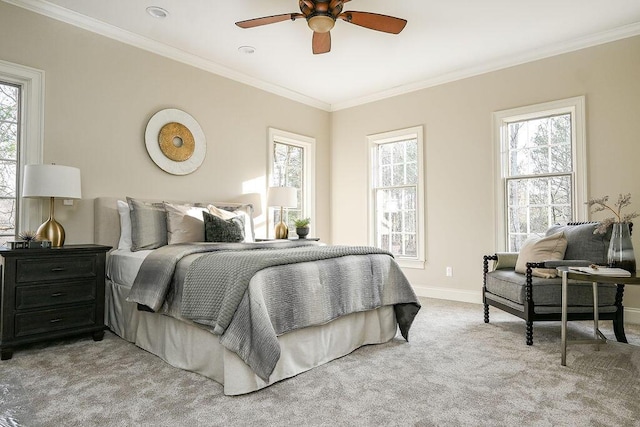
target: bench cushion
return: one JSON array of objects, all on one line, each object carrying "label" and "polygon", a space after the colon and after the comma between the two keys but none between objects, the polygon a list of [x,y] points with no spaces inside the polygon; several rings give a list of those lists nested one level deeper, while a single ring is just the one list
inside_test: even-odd
[{"label": "bench cushion", "polygon": [[[520,305],[525,305],[525,292],[526,276],[511,270],[497,270],[487,274],[486,281],[486,288],[488,292],[514,302]],[[557,277],[552,279],[538,278],[533,278],[533,300],[536,306],[561,306],[561,278]],[[578,284],[574,281],[570,281],[568,291],[568,306],[593,306],[593,293],[591,284]],[[615,305],[616,285],[610,284],[599,284],[598,289],[598,300],[599,306],[611,306]]]}]

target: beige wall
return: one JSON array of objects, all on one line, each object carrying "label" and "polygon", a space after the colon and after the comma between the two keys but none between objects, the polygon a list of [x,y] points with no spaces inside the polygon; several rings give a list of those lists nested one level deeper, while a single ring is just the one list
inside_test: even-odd
[{"label": "beige wall", "polygon": [[[4,3],[0,1],[0,59],[45,71],[45,110],[44,161],[79,167],[82,173],[83,200],[70,207],[56,205],[56,218],[65,226],[68,243],[92,242],[93,236],[93,221],[91,199],[100,196],[123,196],[230,201],[249,191],[255,191],[253,184],[264,181],[267,165],[267,131],[272,127],[317,138],[316,219],[317,235],[328,238],[330,232],[329,193],[329,113],[209,73]],[[147,153],[144,142],[145,126],[153,114],[164,108],[177,108],[186,111],[198,121],[207,139],[207,151],[204,163],[196,172],[185,176],[170,175],[158,168]]]},{"label": "beige wall", "polygon": [[[79,167],[82,171],[83,199],[73,207],[57,206],[56,217],[67,227],[67,243],[92,242],[92,197],[128,195],[163,198],[231,200],[238,197],[266,174],[268,126],[317,138],[316,219],[317,235],[334,243],[367,244],[367,135],[422,124],[425,130],[427,263],[424,270],[404,270],[421,294],[479,302],[481,255],[495,252],[491,115],[494,111],[585,94],[586,98],[590,195],[632,192],[635,209],[640,210],[640,168],[635,167],[640,149],[640,80],[640,36],[439,86],[330,114],[0,2],[0,59],[40,69],[46,72],[45,161]],[[146,123],[156,111],[166,108],[181,108],[198,120],[207,138],[207,156],[201,168],[187,176],[172,176],[159,169],[147,155],[143,140]],[[626,306],[640,307],[640,289],[627,289]],[[445,277],[445,266],[453,267],[453,277]],[[634,244],[640,252],[640,233],[635,234]]]},{"label": "beige wall", "polygon": [[[332,116],[332,237],[335,244],[367,244],[367,135],[418,125],[424,125],[426,181],[425,193],[426,211],[426,243],[427,263],[424,270],[405,270],[412,283],[421,294],[480,302],[482,255],[495,252],[494,161],[492,147],[492,113],[500,110],[582,95],[586,97],[587,125],[588,187],[590,196],[609,195],[616,200],[618,193],[632,192],[632,208],[640,212],[640,77],[640,37],[635,37],[435,87],[377,102],[336,112]],[[640,307],[640,288],[628,287],[625,300],[627,306]],[[640,253],[640,232],[633,237],[636,253]],[[453,277],[445,277],[446,266],[453,267]]]}]

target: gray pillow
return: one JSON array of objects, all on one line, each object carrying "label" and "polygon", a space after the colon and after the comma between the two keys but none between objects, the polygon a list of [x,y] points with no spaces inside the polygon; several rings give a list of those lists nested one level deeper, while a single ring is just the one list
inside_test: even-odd
[{"label": "gray pillow", "polygon": [[595,229],[600,223],[594,222],[576,225],[553,225],[546,233],[547,236],[563,231],[567,240],[567,246],[564,258],[566,260],[586,260],[601,265],[607,265],[607,254],[611,236],[611,227],[608,228],[605,234],[594,233]]},{"label": "gray pillow", "polygon": [[245,235],[244,230],[245,226],[244,221],[244,217],[239,215],[227,220],[218,217],[207,212],[203,212],[205,239],[206,242],[240,242],[244,241]]},{"label": "gray pillow", "polygon": [[131,238],[132,242],[131,251],[154,249],[162,246],[167,245],[167,234],[166,213],[162,202],[158,203],[144,202],[133,198],[127,197],[127,202],[129,206],[131,222],[132,232]]}]

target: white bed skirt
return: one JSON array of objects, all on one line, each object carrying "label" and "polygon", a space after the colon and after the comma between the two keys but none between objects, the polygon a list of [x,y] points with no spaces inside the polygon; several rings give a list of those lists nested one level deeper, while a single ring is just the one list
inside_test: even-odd
[{"label": "white bed skirt", "polygon": [[262,380],[234,353],[223,347],[218,341],[218,337],[195,325],[167,316],[137,310],[136,305],[125,301],[130,288],[106,279],[106,324],[114,333],[159,357],[173,366],[201,374],[223,384],[225,395],[238,395],[258,390],[278,381],[291,377],[350,353],[363,345],[387,342],[396,335],[397,327],[393,306],[388,306],[365,312],[355,313],[339,318],[324,325],[305,328],[282,335],[278,338],[281,349],[281,356],[267,384]]}]

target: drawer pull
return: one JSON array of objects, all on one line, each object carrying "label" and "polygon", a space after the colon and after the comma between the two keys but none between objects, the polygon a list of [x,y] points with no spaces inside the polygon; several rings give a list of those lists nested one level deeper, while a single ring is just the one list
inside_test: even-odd
[{"label": "drawer pull", "polygon": [[66,271],[66,268],[60,267],[56,267],[51,269],[52,272],[61,272]]},{"label": "drawer pull", "polygon": [[50,323],[57,323],[63,320],[62,318],[56,318],[58,319],[54,319],[50,320]]},{"label": "drawer pull", "polygon": [[58,297],[66,295],[66,293],[61,292],[57,292],[52,294],[51,293],[51,297]]}]

